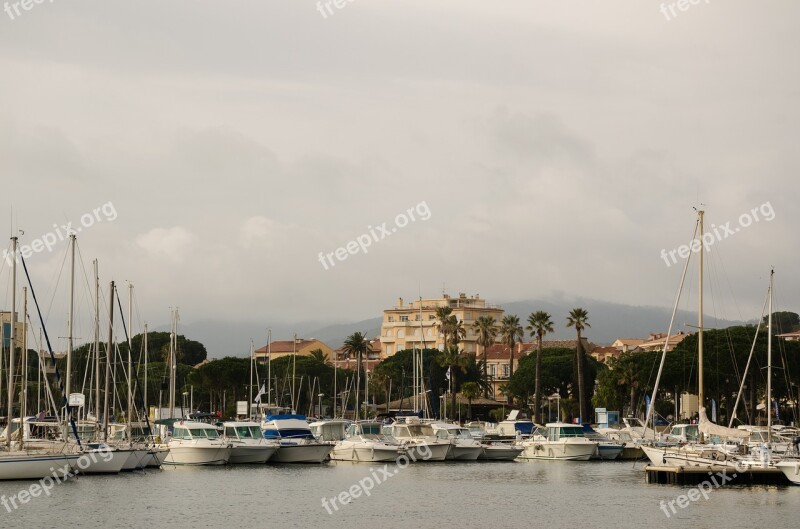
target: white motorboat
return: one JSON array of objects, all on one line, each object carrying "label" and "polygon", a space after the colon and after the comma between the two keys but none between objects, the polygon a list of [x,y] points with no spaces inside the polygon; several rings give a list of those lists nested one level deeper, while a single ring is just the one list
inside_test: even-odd
[{"label": "white motorboat", "polygon": [[504,421],[497,424],[496,428],[492,428],[486,427],[485,431],[487,439],[496,440],[515,440],[521,437],[525,437],[531,435],[535,429],[535,425],[531,420],[518,418],[519,414],[519,410],[512,410]]},{"label": "white motorboat", "polygon": [[390,462],[405,454],[407,450],[395,439],[382,433],[382,423],[375,421],[360,421],[349,425],[345,433],[345,438],[336,442],[330,454],[330,459],[340,461],[371,462]]},{"label": "white motorboat", "polygon": [[413,461],[444,461],[450,449],[450,442],[437,437],[431,424],[421,422],[419,418],[415,417],[399,417],[396,422],[383,428],[392,436],[399,441],[402,447],[406,449]]},{"label": "white motorboat", "polygon": [[247,421],[242,422],[224,422],[222,440],[233,446],[229,462],[233,464],[260,463],[266,463],[279,448],[278,443],[265,439],[258,423]]},{"label": "white motorboat", "polygon": [[232,450],[230,444],[221,439],[215,427],[206,423],[190,421],[179,421],[174,423],[172,435],[168,442],[169,453],[163,463],[167,465],[223,465],[228,463]]},{"label": "white motorboat", "polygon": [[618,458],[624,449],[624,445],[616,441],[612,440],[607,436],[595,430],[588,424],[583,425],[584,434],[587,439],[597,442],[598,446],[596,454],[591,458],[595,459],[606,460],[614,460]]},{"label": "white motorboat", "polygon": [[333,447],[330,443],[320,442],[315,438],[304,415],[291,414],[268,416],[261,425],[261,429],[265,438],[279,443],[280,447],[269,460],[270,463],[321,463],[326,460]]},{"label": "white motorboat", "polygon": [[641,439],[634,439],[630,432],[622,429],[606,428],[602,428],[597,431],[611,440],[616,442],[622,445],[622,450],[617,459],[622,460],[630,460],[634,461],[642,459],[646,457],[644,452],[641,447]]},{"label": "white motorboat", "polygon": [[558,423],[548,423],[544,431],[536,430],[531,437],[517,443],[524,449],[519,457],[523,459],[566,460],[589,460],[597,451],[597,442],[586,438],[583,429],[580,425],[557,422]]},{"label": "white motorboat", "polygon": [[454,424],[440,423],[432,423],[432,427],[437,437],[443,441],[448,442],[450,445],[446,458],[448,460],[471,461],[477,460],[479,456],[484,452],[480,442],[472,437],[469,429]]}]

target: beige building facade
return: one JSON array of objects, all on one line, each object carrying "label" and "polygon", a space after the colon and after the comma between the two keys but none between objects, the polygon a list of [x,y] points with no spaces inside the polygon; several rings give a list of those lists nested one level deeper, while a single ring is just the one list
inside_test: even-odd
[{"label": "beige building facade", "polygon": [[407,303],[402,298],[398,299],[397,305],[384,311],[380,337],[382,357],[387,358],[404,349],[423,348],[444,349],[443,336],[439,329],[436,314],[436,308],[450,306],[452,313],[463,323],[467,336],[459,342],[462,350],[468,353],[478,352],[477,336],[473,328],[474,321],[481,316],[492,316],[499,322],[505,313],[502,308],[488,304],[479,295],[469,296],[461,292],[458,297],[451,297],[445,293],[442,298],[421,299]]}]

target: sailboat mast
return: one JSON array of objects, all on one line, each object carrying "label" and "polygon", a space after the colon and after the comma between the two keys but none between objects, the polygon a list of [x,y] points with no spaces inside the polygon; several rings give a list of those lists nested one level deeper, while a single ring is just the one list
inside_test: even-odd
[{"label": "sailboat mast", "polygon": [[75,258],[75,251],[76,235],[71,233],[70,238],[70,294],[68,324],[67,349],[66,362],[66,372],[65,391],[67,399],[67,416],[71,415],[69,400],[71,392],[71,381],[72,375],[71,368],[71,364],[73,348],[73,331],[74,309]]},{"label": "sailboat mast", "polygon": [[291,393],[292,391],[291,400],[292,412],[295,413],[296,412],[295,403],[295,387],[296,365],[296,352],[297,336],[295,333],[293,339],[292,366],[292,370]]},{"label": "sailboat mast", "polygon": [[251,341],[249,369],[250,377],[249,375],[248,398],[248,420],[252,420],[252,414],[253,392],[253,374],[254,352],[254,344],[252,338]]},{"label": "sailboat mast", "polygon": [[[701,242],[699,254],[699,283],[698,281],[699,295],[698,324],[698,404],[699,408],[704,407],[703,360],[703,275],[704,249]],[[702,241],[704,233],[704,210],[698,211],[699,221],[699,235],[697,240]],[[668,335],[667,340],[670,340]]]},{"label": "sailboat mast", "polygon": [[144,409],[144,413],[149,415],[148,387],[148,326],[145,321],[144,328],[144,394],[143,403]]},{"label": "sailboat mast", "polygon": [[95,382],[95,417],[98,421],[101,415],[100,402],[100,325],[100,308],[99,304],[100,300],[99,281],[99,264],[96,258],[93,263],[94,267],[95,285],[95,321],[94,338]]},{"label": "sailboat mast", "polygon": [[176,383],[175,379],[176,375],[175,349],[176,317],[175,310],[172,314],[171,330],[169,356],[170,384],[170,390],[169,403],[170,413],[169,418],[174,418],[175,399]]},{"label": "sailboat mast", "polygon": [[14,372],[16,336],[16,279],[17,247],[18,240],[17,237],[12,237],[12,279],[11,302],[11,314],[10,345],[8,371],[7,406],[7,413],[8,433],[6,436],[6,446],[10,451],[11,443],[11,433],[14,393]]},{"label": "sailboat mast", "polygon": [[773,283],[774,269],[770,274],[769,297],[768,322],[767,355],[767,395],[765,409],[767,413],[767,427],[768,443],[771,443],[771,439],[772,419],[771,415],[772,407],[772,318],[773,308],[772,304],[773,298]]},{"label": "sailboat mast", "polygon": [[111,371],[111,362],[113,353],[113,325],[114,303],[114,298],[115,286],[114,281],[110,281],[110,299],[108,343],[106,353],[106,364],[104,390],[103,423],[103,429],[104,441],[108,441],[109,405],[109,386]]},{"label": "sailboat mast", "polygon": [[133,381],[132,362],[132,307],[133,285],[129,283],[128,319],[128,349],[127,362],[128,366],[127,401],[127,407],[128,411],[127,416],[127,430],[129,439],[132,443],[132,420],[133,408],[132,385]]},{"label": "sailboat mast", "polygon": [[[27,354],[27,287],[23,287],[22,292],[23,297],[22,324],[22,330],[23,334],[22,339],[21,356],[22,372],[22,384],[20,390],[20,425],[19,448],[22,451],[24,440],[24,427],[23,429],[24,418],[27,413],[27,387],[28,383]],[[11,429],[9,420],[8,436],[10,436]]]},{"label": "sailboat mast", "polygon": [[268,336],[267,355],[268,359],[267,392],[267,411],[269,414],[269,409],[271,405],[271,329],[268,329]]}]

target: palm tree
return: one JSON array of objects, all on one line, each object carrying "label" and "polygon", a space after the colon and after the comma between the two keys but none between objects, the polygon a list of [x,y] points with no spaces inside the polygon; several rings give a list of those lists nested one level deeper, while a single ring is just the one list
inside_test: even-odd
[{"label": "palm tree", "polygon": [[449,325],[448,321],[452,312],[452,308],[449,306],[441,306],[436,308],[435,312],[435,316],[437,320],[436,325],[441,333],[443,334],[443,340],[444,344],[443,349],[447,349],[448,343]]},{"label": "palm tree", "polygon": [[581,331],[585,328],[590,326],[588,323],[588,312],[582,308],[576,308],[571,310],[567,318],[567,327],[574,327],[577,333],[576,360],[578,391],[580,409],[581,421],[588,421],[589,419],[586,399],[584,394],[585,388],[584,378],[585,376],[585,355],[582,344],[581,337]]},{"label": "palm tree", "polygon": [[321,348],[317,348],[309,352],[310,356],[319,362],[324,364],[328,364],[327,357],[324,352]]},{"label": "palm tree", "polygon": [[[513,377],[514,367],[514,349],[518,341],[524,340],[524,330],[517,315],[506,315],[501,322],[500,333],[503,343],[510,348],[510,357],[509,380]],[[512,400],[512,396],[510,394],[506,397],[509,404]]]},{"label": "palm tree", "polygon": [[537,341],[537,352],[535,374],[535,397],[534,422],[539,424],[541,420],[541,373],[542,343],[543,337],[548,333],[554,332],[550,314],[541,310],[530,314],[528,318],[528,325],[526,329],[531,333],[532,337],[535,336]]},{"label": "palm tree", "polygon": [[457,346],[461,340],[466,337],[466,328],[464,327],[463,320],[459,320],[455,315],[451,315],[447,320],[447,327],[450,335],[452,339],[452,344]]},{"label": "palm tree", "polygon": [[457,377],[456,371],[465,372],[467,364],[467,358],[461,355],[457,345],[452,345],[438,354],[437,360],[440,366],[447,367],[450,374],[450,384],[452,388],[451,396],[452,410],[456,410]]},{"label": "palm tree", "polygon": [[346,339],[342,349],[349,357],[356,356],[357,361],[356,372],[356,376],[357,380],[355,394],[356,401],[355,406],[356,420],[358,417],[358,411],[360,407],[359,400],[360,370],[363,356],[367,354],[370,346],[368,341],[362,332],[355,332]]},{"label": "palm tree", "polygon": [[487,348],[495,342],[499,330],[496,325],[496,320],[491,316],[480,316],[475,321],[473,328],[477,336],[477,343],[483,348],[483,378],[487,383],[484,396],[488,398],[487,356]]},{"label": "palm tree", "polygon": [[481,389],[479,385],[475,382],[466,382],[462,385],[461,390],[462,396],[468,400],[468,417],[470,421],[472,418],[472,411],[471,404],[473,400],[481,395]]}]

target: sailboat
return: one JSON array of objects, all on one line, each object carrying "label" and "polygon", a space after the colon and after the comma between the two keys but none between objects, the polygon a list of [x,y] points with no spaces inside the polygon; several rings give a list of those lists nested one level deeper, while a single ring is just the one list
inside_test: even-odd
[{"label": "sailboat", "polygon": [[[652,464],[656,466],[662,466],[741,469],[757,465],[766,468],[770,463],[769,458],[756,454],[741,454],[741,447],[750,434],[745,430],[731,428],[715,424],[708,419],[704,405],[703,348],[703,248],[699,252],[699,297],[698,320],[698,397],[699,407],[697,428],[701,438],[697,442],[684,443],[676,446],[641,445],[641,447]],[[769,298],[769,311],[767,385],[767,398],[769,403],[771,396],[772,361],[771,356],[773,271],[770,275]],[[668,341],[665,341],[664,348],[653,394],[654,402],[664,364]],[[703,224],[704,211],[700,210],[698,214],[699,235],[697,240],[702,239],[704,233]],[[674,308],[668,336],[671,331],[680,296],[680,290]],[[652,405],[647,410],[646,425],[652,415]],[[688,259],[683,274],[681,287],[689,264]],[[767,423],[771,429],[771,416]]]},{"label": "sailboat", "polygon": [[[12,237],[12,257],[11,330],[8,367],[7,424],[4,446],[0,454],[0,480],[42,479],[53,474],[54,468],[74,470],[81,455],[70,450],[70,446],[65,440],[52,445],[44,450],[28,450],[25,446],[24,425],[25,399],[21,399],[21,409],[17,442],[13,441],[15,386],[14,378],[15,370],[15,354],[17,346],[16,289],[16,271],[17,257],[20,257],[27,276],[27,269],[25,265],[24,256],[20,256],[17,251],[18,237]],[[23,297],[23,336],[21,349],[24,356],[27,350],[26,338],[27,332],[27,296]],[[28,276],[29,285],[46,336],[47,336],[33,289]],[[63,399],[67,405],[67,417],[70,421],[77,436],[67,399],[65,394]],[[55,363],[54,357],[47,338],[48,347],[51,357],[51,361]],[[57,370],[56,375],[60,383],[60,376]],[[27,365],[24,360],[22,366]]]}]

